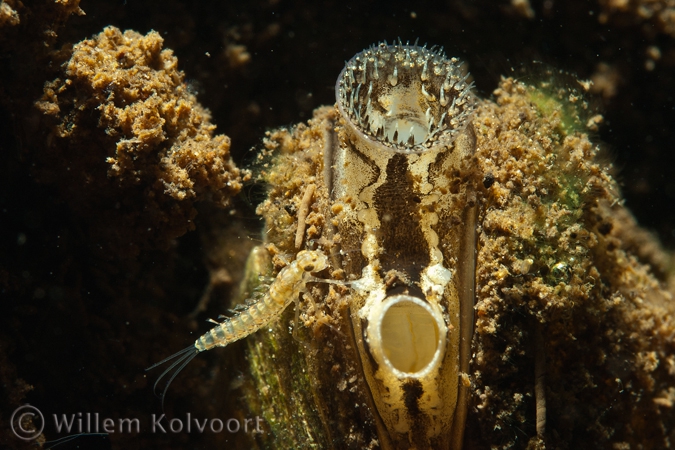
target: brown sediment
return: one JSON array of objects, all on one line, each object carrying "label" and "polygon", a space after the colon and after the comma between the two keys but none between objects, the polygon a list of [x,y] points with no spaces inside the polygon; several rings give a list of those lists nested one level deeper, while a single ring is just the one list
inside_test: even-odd
[{"label": "brown sediment", "polygon": [[523,18],[528,19],[535,19],[535,13],[529,1],[530,0],[511,0],[510,5],[510,9],[517,15]]},{"label": "brown sediment", "polygon": [[595,71],[591,77],[592,83],[590,87],[590,90],[593,94],[600,95],[605,99],[610,99],[616,95],[622,82],[621,74],[617,67],[601,62],[596,67]]},{"label": "brown sediment", "polygon": [[640,24],[645,22],[656,27],[661,32],[669,35],[675,38],[675,3],[671,0],[599,0],[602,10],[599,20],[602,24],[611,21],[622,24]]},{"label": "brown sediment", "polygon": [[667,258],[662,250],[642,246],[647,234],[637,228],[621,204],[616,184],[609,175],[609,167],[599,163],[599,150],[583,133],[565,134],[559,126],[560,113],[544,114],[529,101],[532,88],[506,78],[495,92],[495,101],[484,101],[479,108],[474,123],[478,140],[477,158],[482,176],[490,181],[483,191],[477,272],[477,321],[471,377],[474,383],[474,403],[470,418],[470,444],[505,448],[521,447],[523,439],[537,446],[534,416],[535,406],[535,351],[538,325],[541,329],[546,361],[547,424],[543,442],[556,448],[588,447],[603,448],[626,445],[666,449],[675,420],[673,410],[662,405],[675,382],[675,330],[673,298],[654,275],[654,271],[663,276]]},{"label": "brown sediment", "polygon": [[10,26],[14,26],[20,24],[20,18],[18,13],[15,9],[18,5],[12,0],[0,2],[0,27]]},{"label": "brown sediment", "polygon": [[35,104],[45,115],[50,128],[39,156],[38,178],[43,182],[56,185],[73,210],[89,223],[92,238],[107,242],[106,251],[135,255],[140,248],[149,244],[162,246],[194,227],[195,203],[204,200],[223,206],[241,189],[242,173],[232,162],[229,155],[230,141],[226,135],[214,135],[215,126],[210,123],[210,114],[188,90],[171,50],[162,49],[163,41],[156,31],[144,36],[132,31],[124,32],[109,26],[101,34],[75,45],[60,77],[45,84],[43,98]]},{"label": "brown sediment", "polygon": [[[266,219],[267,240],[277,246],[282,253],[295,254],[298,227],[297,214],[301,211],[303,219],[304,239],[319,238],[324,227],[325,215],[316,207],[312,207],[311,198],[307,199],[308,186],[314,184],[316,188],[322,175],[321,170],[323,161],[319,157],[322,153],[321,144],[324,138],[323,126],[327,116],[333,116],[332,108],[325,107],[317,109],[314,113],[315,118],[308,125],[300,124],[291,130],[281,129],[268,133],[265,142],[265,148],[261,154],[257,168],[261,180],[269,186],[268,198],[258,207],[258,213]],[[324,207],[328,200],[325,193],[320,188],[312,192],[315,204],[319,201]]]},{"label": "brown sediment", "polygon": [[[134,405],[134,391],[141,394],[144,409],[153,403],[152,389],[145,390],[144,362],[162,353],[156,348],[185,344],[186,327],[196,329],[196,321],[176,318],[166,305],[192,295],[188,291],[202,286],[198,237],[192,236],[194,251],[174,239],[193,227],[197,206],[222,207],[239,191],[244,174],[230,161],[228,137],[215,135],[209,112],[190,93],[175,58],[156,32],[147,36],[108,28],[92,40],[54,50],[66,19],[73,14],[83,14],[75,0],[8,3],[20,21],[0,27],[0,54],[8,62],[0,84],[3,118],[12,133],[2,133],[3,212],[14,217],[3,226],[3,247],[0,274],[4,310],[0,336],[1,377],[7,389],[1,398],[0,445],[18,449],[35,445],[16,438],[9,429],[11,412],[28,400],[46,415],[68,411],[53,383],[67,385],[71,398],[93,410],[140,417],[148,416]],[[178,252],[192,259],[187,272],[175,271]],[[214,273],[214,296],[227,290],[227,279]],[[37,443],[61,437],[48,423]],[[160,336],[176,322],[181,329],[147,345],[149,334]],[[126,365],[113,362],[126,345],[139,348],[125,355]],[[158,440],[158,435],[129,436],[129,440]],[[117,392],[118,403],[108,401],[111,390]],[[86,367],[85,375],[72,370],[74,366]],[[168,437],[166,444],[181,445]],[[139,255],[136,260],[118,258]],[[140,354],[143,362],[133,362]]]},{"label": "brown sediment", "polygon": [[[615,208],[610,211],[605,211],[605,214],[613,216],[613,220],[609,223],[603,224],[603,231],[608,231],[619,240],[623,249],[629,254],[634,255],[641,262],[651,268],[652,271],[659,281],[664,282],[672,275],[675,268],[675,257],[671,252],[667,252],[661,245],[657,237],[651,232],[640,227],[630,211],[624,208]],[[607,204],[603,206],[607,210]]]},{"label": "brown sediment", "polygon": [[52,43],[56,37],[59,29],[72,14],[84,15],[84,11],[79,6],[80,0],[64,0],[56,1],[42,0],[34,2],[23,2],[19,0],[3,0],[0,4],[0,28],[2,32],[0,36],[0,43],[7,44],[6,40],[17,37],[15,33],[24,32],[40,38],[35,40],[29,39],[29,43],[35,45],[35,50],[39,49],[39,43],[45,42]]}]

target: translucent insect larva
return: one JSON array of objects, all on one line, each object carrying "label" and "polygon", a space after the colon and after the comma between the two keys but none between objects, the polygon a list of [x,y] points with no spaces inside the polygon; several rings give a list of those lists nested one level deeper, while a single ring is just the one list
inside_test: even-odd
[{"label": "translucent insect larva", "polygon": [[226,318],[221,322],[211,321],[218,324],[199,338],[190,346],[168,357],[146,369],[148,371],[172,360],[176,360],[159,376],[154,385],[154,390],[162,379],[176,368],[166,385],[162,393],[162,401],[170,385],[181,370],[199,353],[217,347],[224,347],[253,333],[279,317],[290,303],[297,300],[300,294],[305,291],[307,283],[314,280],[309,272],[320,272],[328,266],[327,257],[319,250],[305,250],[298,253],[296,259],[280,271],[265,294],[260,299],[245,306],[233,317]]}]

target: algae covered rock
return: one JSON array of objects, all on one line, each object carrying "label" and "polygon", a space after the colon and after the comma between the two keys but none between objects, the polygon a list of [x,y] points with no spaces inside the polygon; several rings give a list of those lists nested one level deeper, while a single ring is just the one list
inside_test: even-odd
[{"label": "algae covered rock", "polygon": [[[106,250],[134,255],[150,241],[164,247],[172,239],[194,228],[195,202],[206,201],[225,206],[241,188],[243,175],[230,159],[230,139],[223,135],[214,135],[215,125],[210,123],[210,113],[198,103],[194,95],[190,93],[171,50],[163,48],[163,40],[156,31],[145,36],[132,31],[123,32],[114,27],[107,27],[103,32],[74,46],[70,58],[63,66],[63,76],[45,84],[43,98],[35,104],[45,115],[51,130],[39,158],[38,176],[42,182],[56,184],[73,209],[86,218],[92,210],[99,210],[99,216],[91,216],[86,220],[118,223],[118,227],[91,225],[92,233],[107,233],[100,237],[107,243]],[[70,177],[61,176],[65,172],[71,173]]]}]

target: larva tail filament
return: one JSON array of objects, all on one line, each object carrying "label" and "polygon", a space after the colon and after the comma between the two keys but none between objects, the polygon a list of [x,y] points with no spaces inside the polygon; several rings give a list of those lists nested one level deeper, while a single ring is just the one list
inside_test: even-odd
[{"label": "larva tail filament", "polygon": [[174,379],[192,360],[200,351],[193,345],[192,345],[182,350],[177,352],[145,369],[147,371],[151,370],[167,362],[175,359],[167,369],[158,377],[153,386],[153,392],[156,391],[157,386],[164,377],[177,367],[174,373],[170,377],[163,390],[161,397],[163,405],[167,390]]}]

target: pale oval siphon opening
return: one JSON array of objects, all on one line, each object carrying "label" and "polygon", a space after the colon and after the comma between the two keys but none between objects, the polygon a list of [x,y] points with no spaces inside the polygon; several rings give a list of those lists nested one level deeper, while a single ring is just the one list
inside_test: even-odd
[{"label": "pale oval siphon opening", "polygon": [[360,52],[347,62],[336,83],[336,98],[339,111],[349,125],[360,137],[394,151],[409,152],[422,152],[436,145],[450,145],[458,133],[465,128],[475,107],[475,99],[471,92],[472,84],[467,82],[468,74],[463,72],[459,60],[446,57],[442,50],[399,43],[392,45],[382,43]]},{"label": "pale oval siphon opening", "polygon": [[384,364],[390,366],[397,376],[422,377],[438,366],[444,354],[447,328],[440,313],[436,311],[426,302],[416,297],[408,295],[396,295],[384,300],[379,321],[374,330],[375,336],[373,342],[381,342],[381,350]]}]

